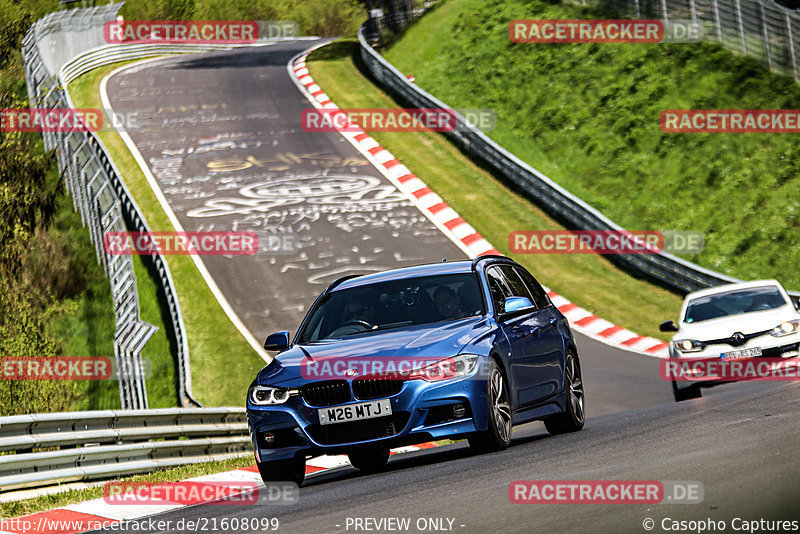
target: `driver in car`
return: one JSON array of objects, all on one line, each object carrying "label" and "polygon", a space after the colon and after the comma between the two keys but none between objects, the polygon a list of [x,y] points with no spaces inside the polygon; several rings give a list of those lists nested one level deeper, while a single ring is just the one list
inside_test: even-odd
[{"label": "driver in car", "polygon": [[340,337],[377,329],[378,325],[374,324],[374,309],[364,296],[356,296],[345,306],[342,316],[342,322],[330,333],[330,337]]},{"label": "driver in car", "polygon": [[362,298],[355,298],[347,305],[347,314],[346,318],[347,322],[356,321],[364,322],[370,325],[373,325],[374,311],[372,307]]},{"label": "driver in car", "polygon": [[444,319],[457,319],[465,317],[466,313],[462,310],[459,297],[452,289],[446,286],[440,286],[434,293],[433,298],[437,309]]}]

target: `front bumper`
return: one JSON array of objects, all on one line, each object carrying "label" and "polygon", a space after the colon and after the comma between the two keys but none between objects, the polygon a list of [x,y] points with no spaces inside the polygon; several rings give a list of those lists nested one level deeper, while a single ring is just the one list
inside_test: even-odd
[{"label": "front bumper", "polygon": [[[693,359],[700,359],[721,358],[721,353],[747,348],[760,347],[763,355],[753,358],[755,360],[767,358],[772,359],[785,359],[794,358],[800,355],[800,341],[795,340],[800,336],[792,335],[785,338],[773,338],[778,342],[773,342],[764,346],[758,343],[758,337],[744,346],[735,348],[724,345],[714,345],[701,352],[683,354],[670,346],[670,358]],[[715,380],[709,381],[692,380],[688,381],[675,381],[676,388],[682,390],[693,386],[708,387],[731,382],[729,381]]]},{"label": "front bumper", "polygon": [[[342,454],[359,447],[378,446],[390,448],[446,438],[463,437],[487,427],[487,389],[485,379],[479,379],[480,373],[463,378],[439,383],[420,380],[406,381],[398,393],[387,397],[391,400],[392,416],[326,425],[320,425],[318,411],[330,407],[311,405],[301,396],[293,396],[285,404],[274,406],[254,406],[248,402],[247,409],[249,426],[257,460],[261,462],[292,458],[298,455],[315,456],[327,454]],[[464,416],[453,415],[453,407],[460,403],[464,409]],[[336,405],[340,406],[365,402],[351,397],[350,401]],[[266,432],[273,434],[270,444],[265,438]]]}]

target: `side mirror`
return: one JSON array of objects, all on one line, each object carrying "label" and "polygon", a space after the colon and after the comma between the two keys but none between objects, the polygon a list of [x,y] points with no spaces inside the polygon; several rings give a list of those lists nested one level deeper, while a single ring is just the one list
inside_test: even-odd
[{"label": "side mirror", "polygon": [[283,330],[269,335],[266,339],[264,345],[264,349],[270,351],[280,351],[288,348],[290,344],[289,337],[289,331]]},{"label": "side mirror", "polygon": [[659,326],[660,331],[665,332],[677,332],[678,328],[674,321],[670,320],[671,321],[666,321],[660,324],[660,328]]},{"label": "side mirror", "polygon": [[533,304],[528,298],[524,297],[507,297],[504,302],[505,314],[512,313],[517,311],[522,310],[526,308],[532,308]]}]

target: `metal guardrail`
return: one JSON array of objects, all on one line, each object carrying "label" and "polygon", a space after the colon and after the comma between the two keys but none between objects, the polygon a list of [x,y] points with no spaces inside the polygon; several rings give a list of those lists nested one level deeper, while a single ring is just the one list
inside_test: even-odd
[{"label": "metal guardrail", "polygon": [[780,74],[793,77],[800,82],[800,13],[786,8],[774,2],[762,0],[599,0],[602,4],[618,12],[638,18],[659,19],[666,23],[670,20],[679,19],[690,20],[703,26],[705,38],[718,41],[728,49],[753,57],[770,69]]},{"label": "metal guardrail", "polygon": [[[624,229],[579,198],[573,195],[547,177],[500,146],[471,124],[461,115],[433,96],[409,81],[401,72],[388,62],[368,44],[365,34],[365,25],[359,31],[360,56],[368,71],[378,83],[400,100],[411,107],[448,109],[455,114],[457,125],[452,131],[445,134],[469,156],[484,165],[497,175],[511,182],[524,191],[529,198],[552,216],[573,228],[584,230],[622,230]],[[627,271],[640,274],[681,292],[686,293],[707,287],[736,282],[740,280],[702,267],[667,253],[660,254],[608,255],[609,259]],[[790,292],[793,298],[800,299],[800,292]]]},{"label": "metal guardrail", "polygon": [[[96,248],[98,260],[109,277],[116,314],[115,354],[120,375],[120,391],[121,405],[124,409],[144,409],[148,406],[141,354],[144,345],[157,328],[140,320],[137,288],[132,259],[128,256],[108,255],[103,248],[103,235],[110,231],[129,231],[149,232],[149,228],[101,141],[94,133],[73,131],[61,133],[49,132],[43,134],[46,149],[56,149],[60,171],[65,174],[67,187]],[[109,20],[115,20],[122,3],[94,8],[55,12],[37,21],[30,29],[23,42],[23,54],[30,103],[35,107],[58,108],[74,107],[66,87],[72,80],[93,69],[117,62],[159,55],[233,49],[238,45],[156,43],[104,45],[102,39],[102,25]],[[149,256],[144,259],[151,261],[169,310],[172,330],[177,343],[176,366],[178,374],[177,397],[181,406],[201,406],[192,396],[188,345],[180,307],[169,268],[161,256]]]},{"label": "metal guardrail", "polygon": [[63,65],[82,52],[105,44],[102,30],[103,24],[107,21],[116,20],[118,13],[124,2],[83,9],[79,8],[53,12],[41,18],[32,26],[31,31],[35,33],[35,38],[44,66],[48,73],[55,75]]},{"label": "metal guardrail", "polygon": [[[0,417],[0,452],[15,452],[0,455],[0,492],[71,482],[86,481],[153,471],[158,468],[240,457],[252,453],[245,408],[169,408],[171,409],[73,412]],[[48,449],[40,452],[34,449]]]},{"label": "metal guardrail", "polygon": [[[233,45],[152,44],[121,44],[104,46],[86,51],[63,65],[59,72],[58,79],[64,87],[80,76],[96,68],[113,63],[169,54],[202,52],[233,49]],[[188,344],[179,303],[172,278],[167,264],[160,255],[145,257],[151,261],[156,272],[168,307],[177,344],[176,365],[178,372],[177,395],[182,406],[201,406],[192,396],[191,373]],[[115,191],[120,198],[127,199],[122,204],[123,216],[129,231],[150,232],[149,228],[111,160],[99,138],[93,136],[112,171],[109,176],[113,183]],[[74,107],[67,91],[65,91],[69,107]]]},{"label": "metal guardrail", "polygon": [[[56,149],[60,169],[67,177],[67,187],[97,250],[98,261],[102,264],[110,280],[116,315],[115,351],[120,377],[121,406],[125,409],[143,409],[148,407],[140,352],[156,328],[140,320],[135,276],[131,259],[127,256],[110,256],[103,250],[102,237],[108,231],[127,231],[149,232],[149,228],[100,139],[94,133],[74,132],[64,133],[44,133],[45,148]],[[96,7],[54,12],[37,21],[30,29],[22,43],[29,97],[32,106],[51,108],[74,107],[66,87],[79,76],[96,68],[118,62],[162,55],[228,50],[244,46],[262,46],[264,41],[248,44],[203,44],[151,43],[106,45],[103,39],[103,23],[115,19],[122,3]],[[188,344],[182,314],[169,268],[161,256],[144,256],[145,261],[151,261],[169,310],[172,331],[176,340],[177,396],[181,406],[200,406],[192,394]]]},{"label": "metal guardrail", "polygon": [[99,67],[122,61],[127,61],[155,56],[228,50],[249,46],[263,46],[263,42],[251,44],[247,43],[239,44],[201,44],[157,43],[121,44],[107,45],[85,51],[63,65],[59,72],[59,79],[65,86],[83,74]]},{"label": "metal guardrail", "polygon": [[[98,261],[109,278],[114,306],[116,325],[114,348],[119,376],[121,407],[126,408],[147,408],[147,397],[141,352],[144,345],[155,332],[156,327],[140,319],[138,295],[132,257],[107,254],[103,246],[103,237],[107,232],[127,230],[123,213],[138,211],[125,191],[119,176],[95,135],[87,131],[43,132],[44,145],[47,150],[55,150],[59,169],[64,176],[67,190],[72,194],[75,210],[80,212],[83,225],[88,227],[91,239],[95,246]],[[58,50],[59,33],[53,28],[62,24],[54,22],[65,18],[62,11],[47,16],[34,23],[24,38],[22,50],[29,100],[33,107],[53,109],[71,107],[69,98],[52,67],[58,63],[51,58],[47,62],[42,51]],[[112,9],[106,7],[83,11],[80,30],[86,34],[101,26],[107,20],[113,20],[120,5]]]}]

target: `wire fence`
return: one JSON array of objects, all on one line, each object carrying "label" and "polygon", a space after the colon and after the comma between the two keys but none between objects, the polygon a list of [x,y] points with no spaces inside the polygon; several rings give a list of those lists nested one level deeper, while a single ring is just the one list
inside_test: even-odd
[{"label": "wire fence", "polygon": [[[545,175],[518,158],[492,140],[457,112],[435,97],[408,80],[406,76],[383,58],[368,41],[366,25],[359,31],[360,56],[367,70],[376,82],[405,105],[410,107],[434,109],[448,109],[456,118],[456,127],[446,134],[463,152],[495,174],[515,184],[536,204],[556,219],[566,223],[568,227],[583,230],[625,231],[624,229],[582,200],[558,185]],[[622,254],[606,256],[626,271],[647,277],[684,294],[704,288],[741,281],[730,276],[707,269],[673,255],[661,252],[657,254]],[[800,298],[800,292],[789,292],[795,302]]]},{"label": "wire fence", "polygon": [[[148,226],[98,137],[94,133],[76,130],[65,132],[43,132],[45,149],[55,150],[60,171],[64,174],[67,188],[96,249],[97,258],[109,279],[115,312],[116,328],[114,335],[115,356],[119,372],[120,399],[122,409],[146,409],[148,405],[141,351],[158,328],[141,320],[134,265],[131,256],[109,254],[103,247],[103,236],[109,232],[134,231],[149,232]],[[83,57],[88,50],[102,50],[102,26],[106,21],[115,20],[122,3],[104,6],[51,13],[34,23],[23,41],[23,55],[29,100],[32,108],[63,109],[74,107],[62,80],[62,69],[69,68],[73,59]],[[181,406],[200,406],[192,397],[187,343],[181,312],[168,267],[161,256],[144,256],[145,261],[150,260],[169,310],[172,331],[177,344],[176,365],[178,376],[177,396]]]},{"label": "wire fence", "polygon": [[603,5],[622,14],[640,19],[659,19],[665,23],[677,19],[689,20],[702,26],[705,39],[716,40],[728,49],[753,57],[774,72],[791,77],[800,82],[800,13],[788,9],[776,3],[763,0],[600,0]]},{"label": "wire fence", "polygon": [[370,42],[377,43],[382,40],[382,33],[386,38],[385,31],[397,35],[402,34],[410,23],[421,15],[435,4],[435,0],[384,0],[380,2],[368,0],[369,18],[365,25],[366,36]]},{"label": "wire fence", "polygon": [[[730,50],[753,57],[774,72],[792,77],[800,83],[800,13],[768,0],[597,0],[598,4],[623,15],[638,19],[659,19],[665,24],[677,20],[689,20],[702,27],[704,38],[717,41]],[[373,45],[384,39],[386,30],[396,35],[402,33],[412,21],[435,4],[433,0],[385,0],[379,3],[373,0],[370,15],[364,29],[366,39]]]}]

